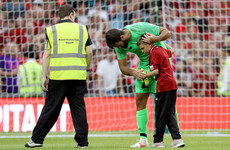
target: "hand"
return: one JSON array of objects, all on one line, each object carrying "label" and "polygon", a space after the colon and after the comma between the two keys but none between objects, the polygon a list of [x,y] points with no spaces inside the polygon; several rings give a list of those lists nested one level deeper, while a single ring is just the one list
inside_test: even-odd
[{"label": "hand", "polygon": [[200,93],[200,96],[203,97],[206,95],[205,91],[203,89]]},{"label": "hand", "polygon": [[159,42],[158,36],[156,36],[153,34],[146,32],[146,36],[145,34],[144,37],[142,39],[143,41],[149,44],[152,44],[156,42]]},{"label": "hand", "polygon": [[100,90],[99,92],[99,96],[102,97],[104,97],[105,96],[103,92]]},{"label": "hand", "polygon": [[43,78],[42,81],[42,87],[44,91],[48,92],[48,87],[49,79],[45,78]]},{"label": "hand", "polygon": [[14,69],[12,72],[13,77],[14,76],[17,76],[18,72],[18,69]]},{"label": "hand", "polygon": [[134,70],[134,75],[133,76],[139,80],[142,80],[146,78],[146,73],[145,75],[144,70]]},{"label": "hand", "polygon": [[119,92],[119,96],[124,96],[124,94],[125,94],[123,90],[120,90]]}]

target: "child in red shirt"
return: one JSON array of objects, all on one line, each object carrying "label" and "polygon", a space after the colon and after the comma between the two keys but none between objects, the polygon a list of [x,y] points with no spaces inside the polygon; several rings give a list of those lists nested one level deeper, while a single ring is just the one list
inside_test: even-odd
[{"label": "child in red shirt", "polygon": [[148,44],[148,40],[151,40],[151,34],[147,33],[148,34],[141,35],[137,43],[142,52],[148,55],[150,72],[146,74],[146,78],[152,77],[156,76],[157,85],[156,92],[156,100],[155,98],[156,106],[156,133],[154,136],[154,144],[150,147],[165,147],[163,140],[164,133],[166,125],[167,125],[173,139],[172,144],[168,147],[183,147],[185,146],[184,142],[181,138],[180,134],[179,129],[175,115],[175,109],[177,90],[177,85],[175,80],[173,76],[173,72],[172,68],[170,64],[169,57],[171,57],[174,52],[170,46],[166,44],[168,49],[161,48],[155,45]]}]

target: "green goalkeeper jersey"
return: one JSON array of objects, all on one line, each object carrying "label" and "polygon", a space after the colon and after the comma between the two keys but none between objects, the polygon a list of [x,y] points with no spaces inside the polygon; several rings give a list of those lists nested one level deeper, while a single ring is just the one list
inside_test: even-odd
[{"label": "green goalkeeper jersey", "polygon": [[[149,23],[144,22],[140,22],[138,23],[133,23],[135,24],[125,26],[124,29],[128,29],[129,30],[131,34],[131,38],[128,42],[128,47],[119,49],[120,48],[115,48],[117,56],[117,57],[119,60],[126,59],[126,53],[127,51],[133,53],[135,53],[139,58],[139,62],[138,69],[143,69],[147,71],[148,72],[150,72],[149,66],[148,55],[142,53],[141,49],[137,46],[137,42],[139,38],[141,35],[146,33],[147,32],[151,33],[157,36],[161,33],[160,32],[159,26],[154,25]],[[155,93],[156,91],[156,81],[154,78],[150,78],[149,80],[150,84],[149,88],[141,88],[142,84],[142,82],[137,80],[135,82],[135,89],[136,93]],[[160,46],[167,49],[164,43],[162,42],[158,42],[153,44]]]},{"label": "green goalkeeper jersey", "polygon": [[[126,59],[126,51],[134,53],[139,57],[139,62],[138,69],[140,69],[142,68],[149,72],[149,68],[148,55],[145,54],[141,52],[141,49],[137,46],[137,42],[140,36],[141,35],[146,33],[147,32],[151,33],[157,36],[159,35],[160,31],[159,26],[154,25],[146,22],[141,22],[137,23],[133,23],[135,24],[125,26],[124,29],[128,29],[129,30],[131,34],[131,38],[128,42],[128,47],[119,49],[120,48],[115,48],[117,56],[117,57],[119,60]],[[163,42],[158,42],[153,44],[155,44],[158,46],[162,46],[162,47],[167,49]]]}]

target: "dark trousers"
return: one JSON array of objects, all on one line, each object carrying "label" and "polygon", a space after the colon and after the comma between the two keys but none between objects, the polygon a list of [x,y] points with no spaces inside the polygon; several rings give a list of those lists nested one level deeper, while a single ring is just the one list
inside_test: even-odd
[{"label": "dark trousers", "polygon": [[41,114],[35,127],[32,134],[32,140],[36,143],[43,143],[44,139],[57,120],[60,113],[61,108],[63,104],[65,98],[66,96],[69,104],[73,122],[76,133],[74,138],[77,143],[81,146],[87,146],[88,144],[88,125],[87,121],[85,104],[84,100],[84,96],[87,90],[86,87],[86,81],[84,80],[50,80],[49,82],[47,95],[46,96],[45,104],[42,110]]},{"label": "dark trousers", "polygon": [[156,99],[155,97],[156,107],[155,113],[156,121],[156,133],[154,136],[154,143],[161,142],[163,141],[163,138],[166,125],[167,125],[173,139],[180,139],[181,137],[178,126],[177,121],[175,115],[176,96],[176,90],[171,90],[173,91],[168,91],[164,92],[156,93]]}]

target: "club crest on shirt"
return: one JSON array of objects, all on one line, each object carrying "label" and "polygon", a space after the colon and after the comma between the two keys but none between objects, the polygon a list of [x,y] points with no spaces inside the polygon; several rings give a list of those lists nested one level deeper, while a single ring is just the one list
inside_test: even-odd
[{"label": "club crest on shirt", "polygon": [[150,67],[150,70],[153,70],[154,68],[154,66],[152,64]]}]

